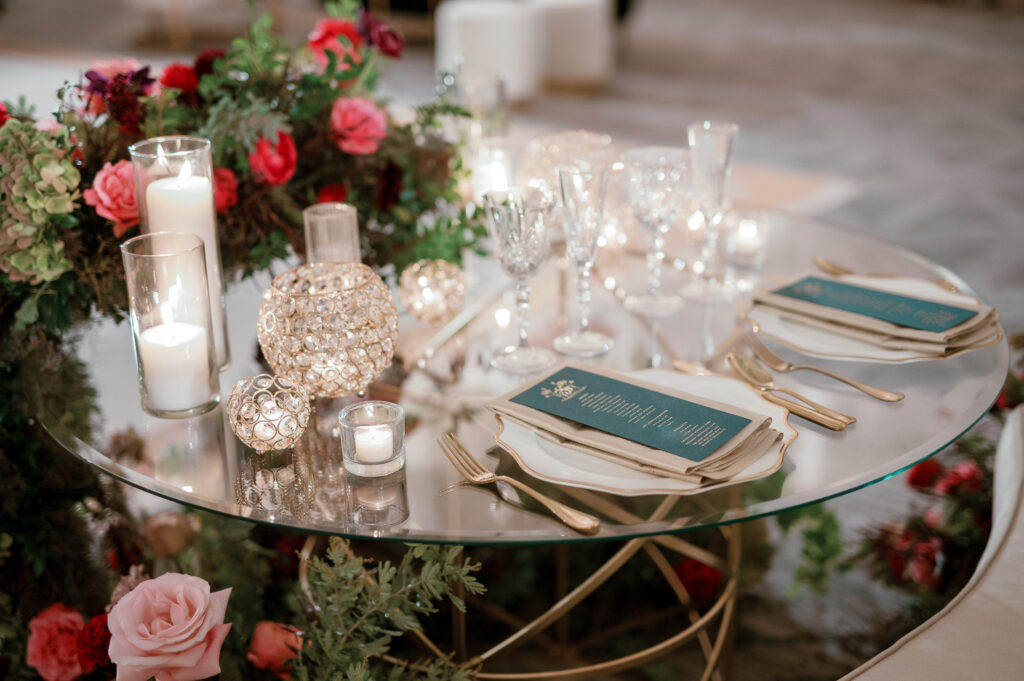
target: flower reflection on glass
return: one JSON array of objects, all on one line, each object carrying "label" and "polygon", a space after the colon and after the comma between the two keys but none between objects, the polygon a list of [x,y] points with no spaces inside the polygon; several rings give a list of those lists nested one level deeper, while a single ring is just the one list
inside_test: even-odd
[{"label": "flower reflection on glass", "polygon": [[591,292],[591,274],[603,225],[603,206],[609,173],[609,165],[600,157],[557,169],[564,213],[567,257],[576,268],[578,318],[575,330],[554,339],[554,348],[564,354],[579,357],[594,357],[605,353],[613,347],[614,342],[609,336],[589,330],[589,319]]},{"label": "flower reflection on glass", "polygon": [[622,158],[627,174],[627,190],[628,200],[636,218],[645,228],[649,236],[649,248],[647,256],[648,274],[648,290],[646,295],[630,296],[625,302],[629,309],[647,316],[662,316],[674,313],[682,303],[681,297],[673,293],[662,293],[662,271],[665,235],[673,224],[683,205],[686,193],[687,150],[682,148],[668,147],[641,147],[626,152]]},{"label": "flower reflection on glass", "polygon": [[529,346],[526,315],[529,305],[529,291],[528,280],[535,274],[549,254],[549,234],[551,215],[554,205],[553,197],[537,188],[528,187],[486,192],[482,197],[489,233],[494,245],[494,254],[504,271],[514,279],[518,318],[518,345],[506,349],[491,361],[494,366],[505,371],[517,373],[532,373],[551,366],[556,360],[552,352]]},{"label": "flower reflection on glass", "polygon": [[740,127],[728,122],[702,121],[688,126],[687,131],[690,148],[690,170],[694,197],[703,220],[704,240],[701,256],[703,267],[702,278],[693,291],[697,297],[715,296],[729,292],[724,284],[719,252],[719,230],[723,215],[725,182],[730,169],[735,139]]}]

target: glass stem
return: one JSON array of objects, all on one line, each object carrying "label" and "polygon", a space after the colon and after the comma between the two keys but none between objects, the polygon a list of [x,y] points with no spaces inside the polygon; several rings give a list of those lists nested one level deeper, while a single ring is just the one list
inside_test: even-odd
[{"label": "glass stem", "polygon": [[591,273],[592,263],[587,263],[584,265],[580,266],[578,271],[577,292],[577,302],[579,310],[579,331],[581,334],[589,331],[589,317],[591,297]]},{"label": "glass stem", "polygon": [[517,312],[518,334],[518,348],[523,349],[528,347],[528,330],[527,313],[529,305],[529,295],[530,289],[525,278],[518,278],[515,284],[515,295]]},{"label": "glass stem", "polygon": [[715,279],[718,275],[719,263],[718,250],[719,224],[722,218],[722,212],[716,208],[705,211],[705,236],[701,256],[704,266],[703,278],[707,281]]},{"label": "glass stem", "polygon": [[659,224],[651,234],[651,242],[647,257],[648,275],[649,295],[654,298],[659,297],[661,286],[661,275],[662,265],[664,258],[664,236]]}]

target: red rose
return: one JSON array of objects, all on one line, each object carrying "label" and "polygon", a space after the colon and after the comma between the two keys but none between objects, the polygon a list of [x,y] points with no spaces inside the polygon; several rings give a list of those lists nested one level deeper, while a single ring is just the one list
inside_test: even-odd
[{"label": "red rose", "polygon": [[180,90],[186,94],[194,93],[198,90],[199,79],[195,71],[192,67],[179,63],[175,62],[166,67],[162,73],[159,80],[160,84],[167,88],[175,88]]},{"label": "red rose", "polygon": [[238,203],[237,188],[237,179],[234,173],[230,168],[214,168],[213,174],[216,211],[219,213],[223,213]]},{"label": "red rose", "polygon": [[348,154],[362,155],[375,153],[379,146],[379,141],[386,136],[387,118],[371,101],[357,97],[340,97],[333,105],[330,118],[331,132],[339,148]]},{"label": "red rose", "polygon": [[934,491],[940,495],[945,495],[963,492],[972,493],[980,490],[982,482],[982,472],[976,461],[968,460],[956,463],[936,484]]},{"label": "red rose", "polygon": [[255,667],[272,672],[280,678],[285,679],[290,679],[290,670],[284,666],[286,662],[296,657],[301,644],[302,632],[293,627],[270,621],[259,621],[256,626],[247,653],[247,658]]},{"label": "red rose", "polygon": [[403,36],[383,23],[379,23],[373,27],[371,34],[371,42],[379,49],[382,54],[392,58],[399,58],[406,44]]},{"label": "red rose", "polygon": [[35,668],[44,681],[72,681],[83,672],[78,655],[78,643],[79,631],[84,627],[84,620],[78,612],[62,604],[57,603],[38,614],[29,623],[30,633],[27,646],[27,664]]},{"label": "red rose", "polygon": [[925,590],[933,590],[938,586],[940,574],[937,568],[937,557],[941,547],[941,542],[937,537],[933,537],[928,540],[916,543],[908,563],[908,570],[912,581]]},{"label": "red rose", "polygon": [[940,463],[933,459],[927,459],[914,465],[909,471],[906,481],[909,486],[920,489],[927,489],[931,488],[942,474],[944,469]]},{"label": "red rose", "polygon": [[115,237],[120,238],[129,228],[139,224],[139,213],[136,198],[133,169],[130,161],[122,159],[112,166],[108,161],[97,173],[91,188],[84,191],[82,196],[87,204],[94,207],[99,215],[113,222]]},{"label": "red rose", "polygon": [[714,596],[721,582],[722,574],[718,569],[691,558],[686,558],[672,566],[674,572],[689,595],[695,600],[705,600]]},{"label": "red rose", "polygon": [[91,619],[79,632],[78,645],[78,659],[83,673],[88,673],[98,667],[102,667],[111,664],[108,652],[111,635],[107,625],[108,613],[103,613]]},{"label": "red rose", "polygon": [[194,70],[198,78],[202,78],[205,75],[213,73],[215,61],[226,56],[225,51],[217,49],[208,48],[202,51],[196,58],[194,65]]},{"label": "red rose", "polygon": [[340,183],[335,183],[326,185],[320,189],[317,195],[317,203],[338,202],[344,202],[347,197],[348,191],[345,185]]},{"label": "red rose", "polygon": [[336,18],[327,18],[319,21],[308,37],[307,46],[313,53],[317,61],[322,67],[328,64],[328,52],[333,52],[336,56],[339,70],[348,70],[345,61],[347,56],[353,64],[359,64],[361,60],[359,49],[364,43],[355,25],[348,21]]},{"label": "red rose", "polygon": [[9,113],[4,103],[0,101],[0,127],[2,127],[10,117]]},{"label": "red rose", "polygon": [[287,182],[294,174],[297,162],[297,150],[293,138],[287,133],[279,130],[277,144],[273,145],[265,138],[261,137],[257,144],[255,149],[249,156],[249,162],[254,175],[259,180],[272,185],[281,185]]}]

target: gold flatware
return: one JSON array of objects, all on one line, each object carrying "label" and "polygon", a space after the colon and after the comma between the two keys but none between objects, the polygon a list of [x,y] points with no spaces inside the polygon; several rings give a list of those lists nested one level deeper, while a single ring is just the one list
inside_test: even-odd
[{"label": "gold flatware", "polygon": [[[902,275],[884,273],[858,273],[846,267],[832,261],[826,259],[817,255],[814,259],[814,264],[823,272],[832,276],[857,275],[875,278],[900,278]],[[952,293],[960,293],[958,287],[953,283],[941,278],[925,278],[924,280]]]},{"label": "gold flatware", "polygon": [[812,409],[815,413],[825,417],[825,422],[820,423],[834,430],[842,430],[827,422],[833,421],[844,426],[855,423],[856,419],[811,400],[794,391],[775,385],[773,377],[752,356],[730,352],[727,356],[728,363],[744,381],[756,388],[760,389],[767,399],[768,391],[784,393],[799,400]]},{"label": "gold flatware", "polygon": [[810,370],[844,383],[868,395],[880,400],[890,402],[898,402],[906,396],[902,393],[875,387],[812,365],[802,364],[797,365],[789,362],[777,354],[762,342],[752,333],[748,333],[745,338],[746,343],[760,360],[771,369],[786,373],[801,370]]},{"label": "gold flatware", "polygon": [[475,484],[489,484],[499,482],[504,482],[527,494],[546,507],[569,527],[584,534],[594,534],[600,529],[600,520],[593,516],[565,505],[543,494],[514,478],[496,474],[484,467],[464,446],[453,433],[447,433],[437,440],[440,447],[457,471],[469,482]]}]

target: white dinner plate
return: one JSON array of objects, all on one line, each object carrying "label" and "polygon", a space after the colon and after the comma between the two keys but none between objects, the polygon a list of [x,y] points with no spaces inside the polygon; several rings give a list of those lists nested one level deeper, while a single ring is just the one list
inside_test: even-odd
[{"label": "white dinner plate", "polygon": [[[786,317],[773,307],[765,305],[754,305],[746,316],[759,326],[759,334],[776,341],[800,353],[815,357],[841,360],[903,363],[938,359],[936,355],[912,351],[888,349],[864,341],[830,332],[824,329],[805,325],[790,317]],[[848,275],[838,278],[847,283],[865,286],[909,296],[926,298],[948,304],[973,304],[977,302],[973,297],[950,292],[922,279],[908,278],[871,277]]]},{"label": "white dinner plate", "polygon": [[527,473],[539,479],[558,484],[605,492],[623,496],[635,496],[651,494],[687,494],[766,476],[778,469],[788,446],[798,435],[789,424],[787,411],[762,399],[758,393],[742,382],[727,377],[693,376],[671,371],[651,369],[628,374],[647,382],[672,388],[679,391],[733,405],[772,418],[772,428],[783,433],[782,440],[731,480],[711,486],[700,486],[679,480],[651,475],[565,447],[540,435],[535,431],[516,422],[502,418],[503,427],[494,438],[508,452]]}]

